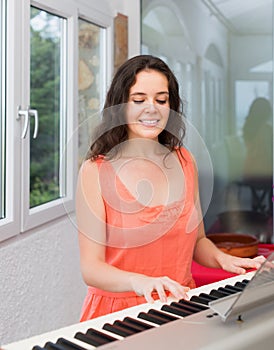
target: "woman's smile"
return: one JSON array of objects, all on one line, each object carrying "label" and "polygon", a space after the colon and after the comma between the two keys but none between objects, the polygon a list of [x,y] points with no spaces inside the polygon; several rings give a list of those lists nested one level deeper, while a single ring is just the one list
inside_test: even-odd
[{"label": "woman's smile", "polygon": [[143,125],[147,127],[156,127],[158,124],[160,120],[158,119],[140,119],[139,122]]}]

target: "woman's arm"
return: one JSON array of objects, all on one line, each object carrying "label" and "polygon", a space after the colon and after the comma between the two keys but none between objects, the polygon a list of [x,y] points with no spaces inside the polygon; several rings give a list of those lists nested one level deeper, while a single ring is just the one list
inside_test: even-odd
[{"label": "woman's arm", "polygon": [[250,258],[242,258],[229,255],[223,252],[219,249],[207,238],[201,234],[198,238],[196,244],[194,255],[194,260],[200,264],[208,267],[215,268],[221,268],[227,271],[238,274],[244,274],[246,271],[246,269],[251,269],[253,268],[258,269],[265,260],[265,259],[262,255],[252,259]]},{"label": "woman's arm", "polygon": [[151,293],[156,290],[162,302],[166,301],[165,289],[169,291],[177,298],[181,298],[186,297],[186,292],[188,288],[183,287],[178,283],[164,276],[156,278],[119,269],[106,263],[105,258],[106,222],[104,202],[101,194],[98,170],[97,166],[94,162],[86,161],[80,169],[78,180],[76,198],[76,208],[79,237],[80,260],[82,275],[84,280],[87,285],[96,287],[111,292],[119,292],[134,291],[139,295],[144,295],[147,301],[152,302],[153,300]]}]

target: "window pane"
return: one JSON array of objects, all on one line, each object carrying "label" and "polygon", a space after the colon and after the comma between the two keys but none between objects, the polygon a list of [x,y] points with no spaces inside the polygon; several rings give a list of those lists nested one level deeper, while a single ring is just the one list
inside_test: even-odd
[{"label": "window pane", "polygon": [[[235,7],[233,0],[215,1],[209,6],[208,1],[196,1],[201,5],[200,9],[190,2],[188,9],[181,5],[180,0],[170,0],[168,7],[163,1],[152,3],[147,0],[141,0],[142,53],[149,53],[165,58],[177,76],[186,106],[186,115],[197,129],[205,142],[212,160],[214,186],[210,204],[204,218],[206,232],[240,232],[254,235],[263,243],[273,242],[273,72],[273,0],[241,2],[241,8]],[[202,205],[209,198],[203,195],[208,175],[204,177],[202,173],[199,178]],[[194,12],[203,19],[194,29],[189,20]],[[183,67],[190,64],[192,68],[189,76]],[[206,34],[213,32],[218,35],[210,37]],[[212,13],[213,6],[216,10],[217,16]],[[210,16],[204,15],[209,10]],[[223,28],[219,33],[217,27]],[[250,18],[254,19],[251,24]]]},{"label": "window pane", "polygon": [[6,69],[5,62],[5,31],[5,1],[1,2],[0,15],[0,38],[1,42],[0,49],[0,68],[1,66],[0,75],[0,97],[1,101],[0,120],[0,219],[5,218],[5,67]]},{"label": "window pane", "polygon": [[90,133],[95,124],[97,115],[99,110],[102,99],[105,86],[105,80],[103,77],[105,76],[104,61],[104,37],[105,29],[100,27],[85,20],[79,18],[79,163],[80,165],[88,150]]},{"label": "window pane", "polygon": [[[62,153],[62,146],[66,141],[64,137],[63,129],[65,98],[64,88],[65,84],[64,80],[65,74],[63,74],[66,65],[62,62],[63,58],[64,33],[65,27],[65,20],[57,16],[37,8],[31,7],[31,20],[30,24],[31,36],[31,52],[30,101],[31,109],[38,110],[39,120],[39,129],[37,139],[33,138],[34,125],[31,125],[30,144],[30,208],[35,206],[51,201],[60,197],[64,193],[61,193],[62,182],[60,166]],[[34,118],[32,118],[32,124],[34,124]]]}]

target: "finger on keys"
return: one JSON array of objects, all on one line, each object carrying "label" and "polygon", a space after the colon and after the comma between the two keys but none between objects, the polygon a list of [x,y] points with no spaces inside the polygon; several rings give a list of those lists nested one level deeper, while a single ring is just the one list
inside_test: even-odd
[{"label": "finger on keys", "polygon": [[167,301],[166,291],[165,293],[164,285],[160,283],[158,283],[157,287],[156,285],[156,290],[160,300],[163,304],[164,303]]},{"label": "finger on keys", "polygon": [[182,287],[182,285],[180,289],[175,289],[172,293],[175,298],[179,300],[180,299],[189,299],[187,292],[191,289],[188,287]]},{"label": "finger on keys", "polygon": [[247,258],[242,260],[239,265],[246,268],[252,268],[259,269],[263,263],[264,263],[266,259],[262,256],[259,256],[252,259]]},{"label": "finger on keys", "polygon": [[187,292],[191,289],[188,287],[182,286],[182,285],[175,281],[170,279],[167,277],[163,277],[162,280],[163,280],[165,289],[169,291],[176,299],[187,299]]},{"label": "finger on keys", "polygon": [[144,296],[147,302],[150,303],[154,303],[154,298],[152,296],[152,292],[153,290],[152,289],[148,289],[144,291]]},{"label": "finger on keys", "polygon": [[259,262],[258,263],[258,269],[266,260],[267,259],[263,256],[261,255],[259,256],[258,256],[254,258],[253,257],[253,261]]}]

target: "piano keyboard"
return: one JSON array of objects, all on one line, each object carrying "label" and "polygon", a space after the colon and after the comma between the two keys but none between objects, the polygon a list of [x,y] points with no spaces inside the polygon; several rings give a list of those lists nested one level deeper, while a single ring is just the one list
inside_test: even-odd
[{"label": "piano keyboard", "polygon": [[[224,297],[242,291],[248,283],[255,272],[250,272],[245,275],[232,277],[222,281],[214,283],[194,289],[188,292],[189,300],[176,300],[169,296],[168,302],[164,304],[157,300],[152,304],[143,304],[91,320],[33,337],[28,339],[3,346],[3,350],[89,350],[100,348],[100,350],[111,349],[123,349],[134,350],[133,344],[138,343],[138,339],[142,336],[155,338],[154,334],[158,337],[165,330],[172,334],[173,325],[180,323],[180,331],[185,338],[184,331],[184,327],[191,327],[190,324],[195,324],[196,328],[196,336],[194,331],[193,337],[199,338],[197,331],[205,318],[218,318],[218,322],[223,323],[208,307],[209,301]],[[163,343],[163,348],[160,344],[156,349],[176,349]],[[203,321],[197,319],[196,315],[203,315]],[[137,349],[145,348],[138,345]],[[130,345],[126,345],[128,340]],[[191,350],[196,348],[192,346]],[[234,350],[238,348],[233,347]]]}]

